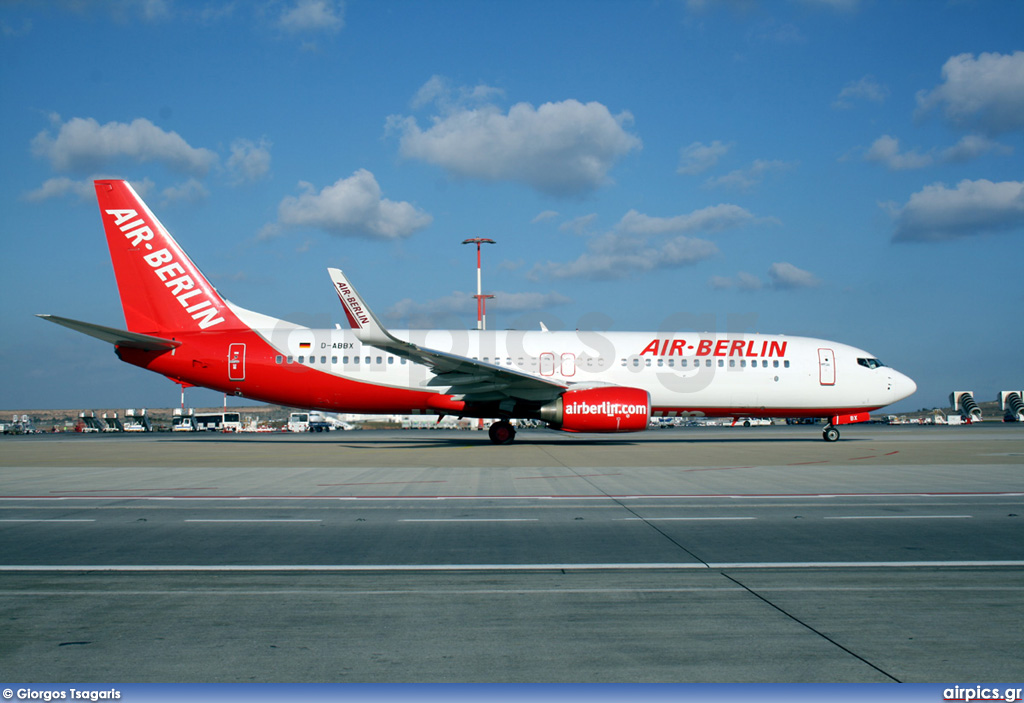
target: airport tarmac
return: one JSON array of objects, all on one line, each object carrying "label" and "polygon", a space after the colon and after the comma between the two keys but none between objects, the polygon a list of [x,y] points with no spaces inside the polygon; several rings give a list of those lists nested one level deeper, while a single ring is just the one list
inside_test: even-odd
[{"label": "airport tarmac", "polygon": [[0,438],[0,669],[8,680],[48,682],[211,681],[851,681],[1015,682],[1024,675],[1024,426],[994,424],[966,427],[843,427],[843,440],[826,444],[815,427],[679,428],[632,435],[587,436],[523,430],[512,446],[491,446],[482,432],[384,431],[297,435],[28,436]]}]

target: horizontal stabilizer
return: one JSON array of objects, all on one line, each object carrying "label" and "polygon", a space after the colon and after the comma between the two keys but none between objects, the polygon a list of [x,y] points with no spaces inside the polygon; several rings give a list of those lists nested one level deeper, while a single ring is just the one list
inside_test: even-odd
[{"label": "horizontal stabilizer", "polygon": [[37,316],[44,319],[118,346],[149,351],[167,351],[179,346],[181,342],[143,334],[112,328],[47,314],[38,314]]}]

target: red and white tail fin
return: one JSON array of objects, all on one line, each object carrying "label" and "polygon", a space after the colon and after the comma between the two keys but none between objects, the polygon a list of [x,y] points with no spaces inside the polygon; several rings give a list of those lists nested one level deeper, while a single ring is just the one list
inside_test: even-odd
[{"label": "red and white tail fin", "polygon": [[131,331],[168,337],[177,332],[192,332],[245,327],[156,217],[127,182],[120,180],[95,181],[98,201],[124,312],[127,328]]}]

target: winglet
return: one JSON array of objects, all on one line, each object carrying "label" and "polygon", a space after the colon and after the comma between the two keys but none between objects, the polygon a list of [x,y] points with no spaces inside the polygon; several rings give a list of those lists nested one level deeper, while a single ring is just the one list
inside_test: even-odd
[{"label": "winglet", "polygon": [[329,267],[328,271],[349,323],[359,339],[364,343],[376,346],[385,346],[392,343],[404,344],[388,332],[352,286],[341,270]]}]

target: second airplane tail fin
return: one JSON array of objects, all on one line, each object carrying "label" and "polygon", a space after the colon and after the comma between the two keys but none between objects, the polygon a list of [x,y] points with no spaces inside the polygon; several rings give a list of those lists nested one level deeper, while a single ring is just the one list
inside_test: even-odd
[{"label": "second airplane tail fin", "polygon": [[130,331],[168,337],[175,333],[243,327],[242,323],[130,185],[123,180],[102,180],[94,183],[127,326]]}]

